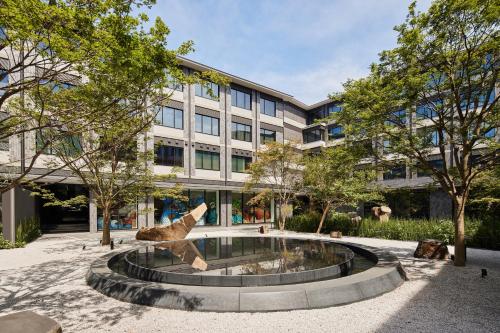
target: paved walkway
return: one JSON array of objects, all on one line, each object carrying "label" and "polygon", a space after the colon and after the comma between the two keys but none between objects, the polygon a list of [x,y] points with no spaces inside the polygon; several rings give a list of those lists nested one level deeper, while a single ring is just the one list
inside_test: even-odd
[{"label": "paved walkway", "polygon": [[[203,313],[153,308],[125,303],[102,295],[86,285],[84,276],[91,262],[96,258],[109,252],[109,248],[99,247],[98,234],[70,234],[46,235],[22,249],[0,250],[0,315],[23,310],[31,310],[47,315],[61,323],[65,332],[253,332],[451,332],[500,332],[500,252],[472,249],[468,249],[468,267],[456,268],[450,262],[417,260],[411,257],[417,243],[374,239],[344,237],[346,241],[381,247],[391,251],[399,257],[408,274],[410,280],[394,291],[376,298],[343,306],[322,309],[267,313]],[[191,233],[191,237],[228,235],[257,233],[252,229],[234,231],[198,229]],[[134,236],[134,232],[117,232],[112,235],[118,242],[123,239],[123,244],[117,244],[115,251],[122,251],[132,246],[129,242]],[[481,278],[480,268],[488,268],[488,278]]]}]

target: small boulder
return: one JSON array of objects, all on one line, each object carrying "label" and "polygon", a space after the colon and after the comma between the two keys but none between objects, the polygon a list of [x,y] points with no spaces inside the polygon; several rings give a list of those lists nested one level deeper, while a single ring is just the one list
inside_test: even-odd
[{"label": "small boulder", "polygon": [[414,253],[414,258],[437,259],[441,260],[445,259],[449,259],[449,252],[447,247],[442,241],[429,239],[419,241],[416,249]]}]

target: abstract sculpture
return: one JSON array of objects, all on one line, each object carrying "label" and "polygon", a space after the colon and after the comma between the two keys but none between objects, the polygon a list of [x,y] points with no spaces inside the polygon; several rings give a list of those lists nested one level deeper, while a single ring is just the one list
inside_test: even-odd
[{"label": "abstract sculpture", "polygon": [[184,215],[179,221],[175,222],[170,225],[166,226],[144,227],[139,230],[136,235],[136,240],[162,241],[179,240],[184,239],[192,229],[196,223],[203,215],[207,209],[205,202],[197,207],[188,214]]}]

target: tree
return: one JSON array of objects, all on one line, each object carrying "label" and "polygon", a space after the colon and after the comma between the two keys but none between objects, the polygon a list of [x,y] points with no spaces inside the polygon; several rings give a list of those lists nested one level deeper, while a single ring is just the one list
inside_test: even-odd
[{"label": "tree", "polygon": [[324,222],[330,211],[337,209],[343,206],[357,206],[360,202],[373,201],[381,198],[372,184],[375,179],[375,172],[369,167],[361,167],[359,164],[361,154],[353,147],[343,145],[323,149],[319,154],[305,157],[304,178],[304,187],[310,198],[320,206],[322,211],[322,216],[316,232],[320,233]]},{"label": "tree", "polygon": [[295,195],[301,184],[301,155],[296,146],[292,143],[288,143],[268,142],[265,147],[258,151],[256,161],[250,164],[249,173],[249,179],[244,186],[248,190],[255,187],[265,187],[265,190],[259,193],[256,202],[261,198],[266,199],[273,198],[277,201],[278,211],[278,224],[281,231],[285,230],[285,222],[286,208],[290,201]]},{"label": "tree", "polygon": [[[377,162],[381,165],[392,160],[405,159],[412,167],[427,171],[452,200],[454,208],[453,219],[455,226],[455,266],[465,266],[464,227],[464,211],[468,198],[471,184],[476,177],[499,163],[498,142],[492,133],[499,125],[498,96],[495,92],[500,67],[499,40],[499,7],[496,1],[436,0],[426,13],[415,12],[415,2],[409,8],[409,13],[405,22],[394,29],[398,32],[397,47],[381,53],[379,63],[372,65],[369,77],[358,80],[350,80],[344,84],[344,93],[333,95],[332,98],[342,100],[345,106],[338,119],[346,128],[346,132],[355,138],[372,137],[379,141],[388,140],[387,149],[379,149],[375,151]],[[440,161],[431,161],[430,156],[436,156]]]},{"label": "tree", "polygon": [[[60,87],[80,84],[82,79],[78,71],[88,67],[93,68],[107,51],[106,44],[99,43],[105,36],[102,30],[97,29],[99,23],[116,9],[126,6],[124,1],[97,1],[89,2],[73,1],[7,0],[1,2],[0,11],[0,139],[5,147],[9,148],[9,140],[14,140],[14,144],[20,148],[7,163],[0,164],[0,194],[22,183],[28,174],[32,179],[40,179],[56,170],[51,170],[44,174],[35,176],[30,174],[38,158],[47,147],[29,147],[29,138],[38,130],[58,127],[81,118],[77,111],[55,110],[49,115],[34,108],[26,98],[28,94],[44,89],[45,98],[50,99],[64,93]],[[147,4],[151,2],[147,1],[129,1],[128,6]],[[55,140],[63,139],[59,135]]]},{"label": "tree", "polygon": [[[103,213],[103,228],[102,245],[110,245],[110,219],[112,210],[131,204],[136,204],[139,199],[154,196],[182,197],[181,186],[165,189],[156,188],[156,182],[173,178],[172,175],[155,175],[152,168],[153,154],[153,139],[148,133],[156,118],[160,105],[166,104],[173,90],[168,87],[172,85],[200,82],[207,78],[225,85],[225,80],[212,72],[200,73],[187,77],[179,66],[177,56],[185,54],[192,50],[192,42],[183,43],[177,50],[168,50],[167,45],[168,27],[158,18],[148,31],[142,27],[149,19],[144,15],[133,16],[130,6],[115,8],[113,15],[102,18],[97,27],[103,34],[100,41],[108,52],[101,55],[100,61],[82,69],[86,82],[65,91],[64,98],[45,99],[38,91],[29,95],[35,109],[42,110],[51,115],[62,110],[69,112],[78,111],[79,121],[67,122],[62,127],[48,128],[38,133],[44,147],[49,141],[55,159],[47,167],[54,168],[62,164],[78,177],[93,195],[96,205]],[[53,198],[53,204],[63,205],[67,203]],[[65,135],[63,140],[54,140],[62,131]],[[90,124],[86,130],[82,130],[83,125]],[[51,195],[40,191],[48,199]],[[78,202],[74,197],[70,204]]]}]

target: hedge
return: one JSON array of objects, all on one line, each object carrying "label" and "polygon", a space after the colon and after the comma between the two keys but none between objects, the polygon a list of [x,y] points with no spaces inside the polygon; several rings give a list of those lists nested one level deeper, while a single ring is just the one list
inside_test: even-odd
[{"label": "hedge", "polygon": [[[359,225],[352,223],[348,215],[340,213],[333,213],[327,218],[321,231],[323,233],[328,233],[333,230],[340,231],[345,235],[350,236],[399,240],[408,240],[415,241],[428,238],[441,240],[449,244],[454,244],[454,229],[453,222],[449,219],[432,220],[420,219],[400,219],[394,218],[387,222],[382,223],[378,221],[370,219],[363,219]],[[465,226],[465,232],[467,239],[467,246],[491,249],[500,249],[500,221],[491,220],[481,221],[477,219],[466,219]],[[315,232],[319,223],[321,215],[316,212],[311,212],[288,218],[286,224],[286,229],[301,232]]]}]

